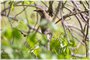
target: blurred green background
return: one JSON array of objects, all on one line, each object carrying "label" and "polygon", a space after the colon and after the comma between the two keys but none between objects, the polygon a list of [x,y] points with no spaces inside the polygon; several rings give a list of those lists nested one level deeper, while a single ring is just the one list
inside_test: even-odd
[{"label": "blurred green background", "polygon": [[[24,9],[23,6],[14,6],[12,3],[11,8],[11,10],[9,16],[9,17],[3,16],[2,15],[1,24],[1,49],[0,47],[1,51],[1,59],[76,59],[79,57],[74,57],[71,55],[73,51],[76,54],[85,54],[85,46],[81,44],[79,48],[74,50],[71,50],[71,48],[73,48],[77,46],[80,42],[78,42],[74,37],[73,39],[69,31],[67,29],[67,35],[69,36],[66,37],[65,38],[65,33],[63,28],[61,24],[61,22],[57,24],[56,25],[51,23],[50,25],[49,25],[53,32],[53,36],[51,41],[50,44],[50,49],[52,50],[48,51],[46,46],[48,41],[47,40],[46,36],[44,34],[36,33],[35,31],[31,31],[27,36],[22,35],[24,34],[28,34],[27,33],[29,29],[27,25],[27,23],[31,25],[31,26],[35,26],[37,19],[37,13],[32,10],[34,10],[37,8],[33,7],[26,7],[25,11],[24,11],[20,14],[15,17],[19,20],[17,21],[16,21],[10,18],[11,17],[13,17],[17,14],[19,13]],[[78,27],[79,27],[79,23],[78,25],[76,18],[73,16],[69,17],[72,19],[68,20],[69,18],[66,19],[66,23],[67,22],[72,25],[74,25]],[[37,4],[39,4],[43,6],[45,5],[40,1],[24,1],[24,3],[20,3],[20,4],[24,4],[28,5],[36,3]],[[71,2],[69,1],[66,3],[70,5],[66,5],[66,7],[70,8],[72,11],[73,6]],[[81,37],[73,31],[73,35],[74,33],[76,37],[80,40],[83,38]],[[54,9],[55,11],[58,2],[56,1],[54,1]],[[10,6],[10,1],[7,1],[5,5],[6,7]],[[68,13],[70,12],[65,9],[64,10],[63,16],[64,15]],[[4,6],[2,3],[1,6],[1,12],[4,8]],[[48,7],[48,0],[47,2],[43,1]],[[81,5],[81,10],[83,11],[84,9]],[[6,10],[6,15],[8,12],[8,10]],[[39,21],[36,26],[37,27],[39,23]],[[23,34],[20,32],[21,30],[23,33]],[[68,37],[70,38],[68,39],[67,37]],[[38,16],[40,17],[39,14]],[[82,59],[84,58],[79,58]],[[86,59],[85,57],[84,59]]]}]

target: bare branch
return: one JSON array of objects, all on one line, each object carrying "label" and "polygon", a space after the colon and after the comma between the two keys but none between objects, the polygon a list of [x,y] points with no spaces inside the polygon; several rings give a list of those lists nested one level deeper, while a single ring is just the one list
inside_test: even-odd
[{"label": "bare branch", "polygon": [[[84,11],[76,12],[69,14],[67,14],[63,16],[64,20],[69,17],[75,15],[82,13],[85,13],[90,11],[88,10]],[[61,18],[56,22],[54,23],[56,24],[60,21],[61,21],[62,18]]]}]

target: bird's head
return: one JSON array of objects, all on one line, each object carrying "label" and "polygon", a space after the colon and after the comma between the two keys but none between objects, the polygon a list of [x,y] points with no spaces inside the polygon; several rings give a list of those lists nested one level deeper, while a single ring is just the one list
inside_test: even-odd
[{"label": "bird's head", "polygon": [[42,14],[43,10],[33,10],[39,13],[41,12]]},{"label": "bird's head", "polygon": [[42,10],[33,10],[38,13],[42,16],[44,16],[44,11]]}]

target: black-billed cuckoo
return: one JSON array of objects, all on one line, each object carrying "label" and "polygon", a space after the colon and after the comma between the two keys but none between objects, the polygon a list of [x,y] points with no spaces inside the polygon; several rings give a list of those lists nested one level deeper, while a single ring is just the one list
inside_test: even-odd
[{"label": "black-billed cuckoo", "polygon": [[47,47],[49,51],[50,49],[50,41],[52,37],[52,33],[50,29],[49,27],[48,29],[48,25],[52,20],[52,19],[48,14],[46,11],[42,10],[33,10],[40,14],[41,19],[40,20],[40,26],[42,33],[47,35],[47,38],[49,42],[48,41],[48,46]]}]

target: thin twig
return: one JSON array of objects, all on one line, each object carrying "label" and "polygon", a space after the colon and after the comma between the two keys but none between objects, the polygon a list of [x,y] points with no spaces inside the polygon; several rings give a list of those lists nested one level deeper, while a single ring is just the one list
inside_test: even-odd
[{"label": "thin twig", "polygon": [[24,9],[17,14],[16,13],[15,17],[22,13],[23,12],[24,12],[27,7],[24,8]]},{"label": "thin twig", "polygon": [[61,0],[58,4],[56,11],[56,13],[52,21],[54,21],[56,19],[56,15],[57,16],[60,9],[61,8],[62,8],[61,4]]},{"label": "thin twig", "polygon": [[[86,11],[75,12],[70,14],[67,14],[63,16],[64,20],[69,17],[75,15],[82,13],[88,12],[90,10],[86,10]],[[62,18],[59,19],[59,20],[54,23],[56,24],[60,21],[61,21]]]}]

